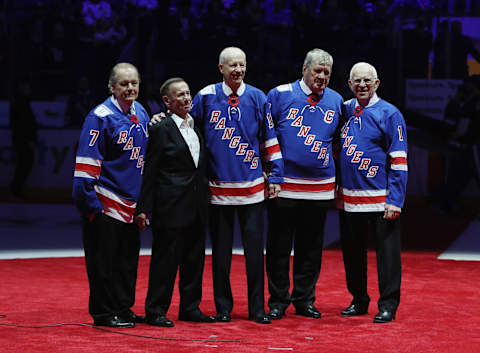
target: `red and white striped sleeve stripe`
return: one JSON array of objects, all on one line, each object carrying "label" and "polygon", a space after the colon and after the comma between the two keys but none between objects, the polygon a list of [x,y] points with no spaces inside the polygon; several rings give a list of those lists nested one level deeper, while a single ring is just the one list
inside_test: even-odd
[{"label": "red and white striped sleeve stripe", "polygon": [[82,157],[76,156],[76,162],[74,174],[74,177],[80,177],[94,179],[98,179],[101,171],[102,160],[88,157]]},{"label": "red and white striped sleeve stripe", "polygon": [[282,158],[281,150],[278,141],[276,137],[266,140],[263,146],[264,152],[264,158],[266,162],[270,161],[277,160]]},{"label": "red and white striped sleeve stripe", "polygon": [[127,223],[132,223],[133,221],[136,204],[136,202],[124,199],[120,197],[114,193],[98,185],[94,186],[98,198],[104,209],[104,213],[120,221]]},{"label": "red and white striped sleeve stripe", "polygon": [[407,156],[406,152],[404,151],[393,151],[389,153],[390,157],[391,169],[394,170],[399,170],[408,171]]},{"label": "red and white striped sleeve stripe", "polygon": [[237,205],[257,203],[263,201],[265,198],[265,191],[264,178],[260,177],[252,181],[240,182],[229,182],[209,181],[209,186],[211,194],[210,202],[213,204],[226,205]]}]

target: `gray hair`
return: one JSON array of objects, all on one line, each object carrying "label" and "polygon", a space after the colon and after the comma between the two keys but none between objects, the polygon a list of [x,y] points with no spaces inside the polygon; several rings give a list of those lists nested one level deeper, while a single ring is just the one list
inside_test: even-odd
[{"label": "gray hair", "polygon": [[306,56],[303,65],[310,68],[313,63],[317,63],[324,64],[330,66],[330,69],[333,65],[333,57],[327,52],[321,49],[316,48],[309,51]]},{"label": "gray hair", "polygon": [[350,72],[349,79],[352,80],[353,74],[354,71],[360,67],[365,66],[366,66],[371,73],[372,73],[373,79],[378,79],[377,71],[376,70],[374,66],[368,63],[364,62],[359,62],[355,64],[354,64],[351,69]]},{"label": "gray hair", "polygon": [[119,70],[124,69],[132,69],[136,71],[140,83],[140,76],[138,70],[133,64],[125,62],[120,62],[122,63],[117,63],[112,69],[109,76],[109,86],[113,86],[118,80],[118,74]]},{"label": "gray hair", "polygon": [[219,64],[224,64],[228,59],[228,58],[236,52],[240,52],[243,56],[246,63],[246,56],[245,52],[241,49],[237,47],[225,47],[221,52],[219,56]]},{"label": "gray hair", "polygon": [[179,77],[174,77],[169,79],[168,79],[161,85],[160,89],[160,93],[162,97],[164,96],[168,96],[169,94],[169,89],[172,84],[179,82],[186,82],[183,78]]}]

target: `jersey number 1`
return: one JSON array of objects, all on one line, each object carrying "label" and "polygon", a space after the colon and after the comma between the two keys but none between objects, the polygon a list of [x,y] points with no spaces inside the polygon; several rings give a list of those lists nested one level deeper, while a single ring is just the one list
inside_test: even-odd
[{"label": "jersey number 1", "polygon": [[399,141],[404,141],[403,135],[402,132],[402,128],[400,125],[396,128],[398,129],[399,137]]}]

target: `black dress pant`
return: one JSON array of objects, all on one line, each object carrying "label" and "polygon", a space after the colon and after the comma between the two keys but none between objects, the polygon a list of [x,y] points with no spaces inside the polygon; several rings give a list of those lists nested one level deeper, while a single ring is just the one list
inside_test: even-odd
[{"label": "black dress pant", "polygon": [[264,202],[255,204],[234,206],[211,205],[210,212],[210,232],[212,243],[212,265],[214,292],[214,296],[217,313],[231,313],[233,306],[233,299],[230,281],[230,276],[234,228],[234,217],[236,212],[238,217],[244,251],[246,266],[248,297],[248,307],[249,317],[265,315],[264,300],[264,221]]},{"label": "black dress pant", "polygon": [[341,242],[346,275],[347,288],[353,297],[352,304],[368,306],[370,299],[367,293],[367,254],[369,234],[373,233],[375,237],[378,279],[380,297],[378,303],[379,311],[391,311],[395,312],[399,304],[400,298],[401,274],[401,252],[400,229],[400,220],[387,220],[383,218],[383,212],[348,212],[340,211]]},{"label": "black dress pant", "polygon": [[93,318],[103,320],[114,316],[127,314],[135,301],[135,295],[138,263],[140,246],[140,240],[138,228],[134,223],[125,223],[103,214],[98,214],[93,221],[83,220],[83,240],[87,272],[90,289],[89,304],[89,311]]},{"label": "black dress pant", "polygon": [[179,269],[179,292],[180,296],[179,315],[188,315],[198,310],[202,295],[202,283],[205,255],[205,227],[199,221],[187,227],[181,228],[168,228],[154,227],[153,231],[152,254],[150,266],[148,289],[145,306],[146,316],[166,315],[170,306],[177,273]]},{"label": "black dress pant", "polygon": [[[332,203],[328,201],[298,200],[278,198],[269,201],[268,212],[268,229],[266,255],[266,268],[270,297],[268,303],[269,307],[284,310],[292,303],[296,308],[302,308],[315,302],[315,288],[321,268],[325,221],[327,208]],[[290,296],[290,277],[289,273],[292,244],[294,248],[293,271],[293,288]]]}]

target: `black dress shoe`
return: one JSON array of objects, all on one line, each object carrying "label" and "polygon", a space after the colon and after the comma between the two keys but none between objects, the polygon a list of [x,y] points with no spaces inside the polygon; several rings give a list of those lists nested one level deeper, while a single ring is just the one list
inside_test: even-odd
[{"label": "black dress shoe", "polygon": [[349,306],[341,312],[341,316],[349,317],[363,315],[367,314],[368,310],[367,307],[359,305],[353,304],[352,304]]},{"label": "black dress shoe", "polygon": [[216,321],[219,322],[230,322],[232,321],[231,316],[229,313],[221,313],[216,315]]},{"label": "black dress shoe", "polygon": [[131,328],[135,327],[135,323],[134,322],[127,319],[125,319],[119,316],[113,316],[112,318],[108,319],[95,319],[94,322],[94,326],[103,326],[117,328]]},{"label": "black dress shoe", "polygon": [[195,312],[186,314],[179,314],[179,320],[182,321],[187,321],[203,323],[213,323],[217,321],[215,317],[213,316],[208,316],[199,311]]},{"label": "black dress shoe", "polygon": [[174,323],[165,316],[163,315],[158,315],[156,316],[151,317],[147,316],[146,319],[146,323],[150,325],[161,327],[174,327]]},{"label": "black dress shoe", "polygon": [[133,319],[135,323],[145,323],[146,321],[146,316],[138,315],[134,314]]},{"label": "black dress shoe", "polygon": [[296,309],[296,313],[297,315],[301,315],[307,317],[315,318],[316,319],[321,318],[321,313],[317,310],[313,304],[308,304],[307,306],[303,307],[297,307]]},{"label": "black dress shoe", "polygon": [[281,309],[274,307],[269,311],[268,316],[273,320],[277,320],[283,318],[285,315],[285,311]]},{"label": "black dress shoe", "polygon": [[387,323],[392,321],[395,320],[395,313],[390,311],[381,311],[375,315],[373,322],[376,323]]},{"label": "black dress shoe", "polygon": [[262,324],[271,324],[271,321],[268,315],[261,315],[257,316],[250,316],[249,319],[257,323]]},{"label": "black dress shoe", "polygon": [[130,311],[128,317],[129,320],[135,323],[145,323],[146,321],[146,316],[137,315],[132,311]]}]

